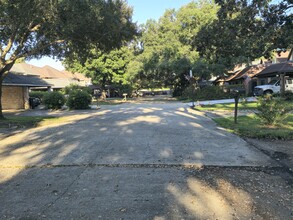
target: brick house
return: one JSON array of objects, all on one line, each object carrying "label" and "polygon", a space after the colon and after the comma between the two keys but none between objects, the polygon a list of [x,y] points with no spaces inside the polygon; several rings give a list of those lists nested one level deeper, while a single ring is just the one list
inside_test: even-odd
[{"label": "brick house", "polygon": [[38,87],[49,88],[51,84],[49,84],[38,77],[31,75],[27,75],[16,73],[14,73],[10,72],[5,78],[2,85],[2,106],[3,110],[12,109],[28,109],[29,107],[29,89],[34,87]]}]

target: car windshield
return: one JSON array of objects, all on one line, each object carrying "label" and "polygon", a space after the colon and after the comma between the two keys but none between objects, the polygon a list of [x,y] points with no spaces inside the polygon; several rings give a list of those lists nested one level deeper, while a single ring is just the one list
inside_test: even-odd
[{"label": "car windshield", "polygon": [[277,81],[278,80],[273,80],[268,83],[270,85],[274,85]]}]

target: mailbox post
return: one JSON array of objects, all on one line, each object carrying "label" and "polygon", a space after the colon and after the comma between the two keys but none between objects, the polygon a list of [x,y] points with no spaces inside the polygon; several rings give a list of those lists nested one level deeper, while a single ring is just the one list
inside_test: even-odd
[{"label": "mailbox post", "polygon": [[123,101],[126,102],[127,100],[127,93],[123,93],[123,98],[124,96]]},{"label": "mailbox post", "polygon": [[238,109],[239,97],[239,91],[237,90],[233,90],[232,93],[234,97],[235,102],[234,117],[234,123],[237,124]]}]

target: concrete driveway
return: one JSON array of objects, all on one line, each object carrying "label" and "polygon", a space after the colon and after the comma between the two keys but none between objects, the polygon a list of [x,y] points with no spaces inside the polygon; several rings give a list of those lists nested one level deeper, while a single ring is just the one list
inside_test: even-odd
[{"label": "concrete driveway", "polygon": [[[240,185],[247,180],[248,173],[243,174],[238,170],[254,173],[265,178],[266,173],[258,173],[265,167],[269,169],[279,167],[276,163],[240,138],[218,127],[211,119],[181,103],[153,103],[145,102],[102,107],[99,111],[78,112],[70,113],[72,117],[71,122],[28,130],[0,141],[0,219],[22,218],[27,219],[164,219],[232,219],[257,217],[262,216],[254,208],[254,199],[249,190],[242,189]],[[291,212],[285,206],[284,210],[279,210],[280,215]]]}]

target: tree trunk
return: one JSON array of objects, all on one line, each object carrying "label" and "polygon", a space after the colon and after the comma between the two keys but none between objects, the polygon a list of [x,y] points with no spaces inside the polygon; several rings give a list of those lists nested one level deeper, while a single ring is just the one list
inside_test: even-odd
[{"label": "tree trunk", "polygon": [[282,73],[280,75],[281,80],[280,81],[280,90],[281,96],[284,96],[285,90],[285,75],[286,74]]},{"label": "tree trunk", "polygon": [[3,80],[1,76],[0,79],[0,120],[3,119],[4,119],[3,113],[2,110],[2,86]]}]

